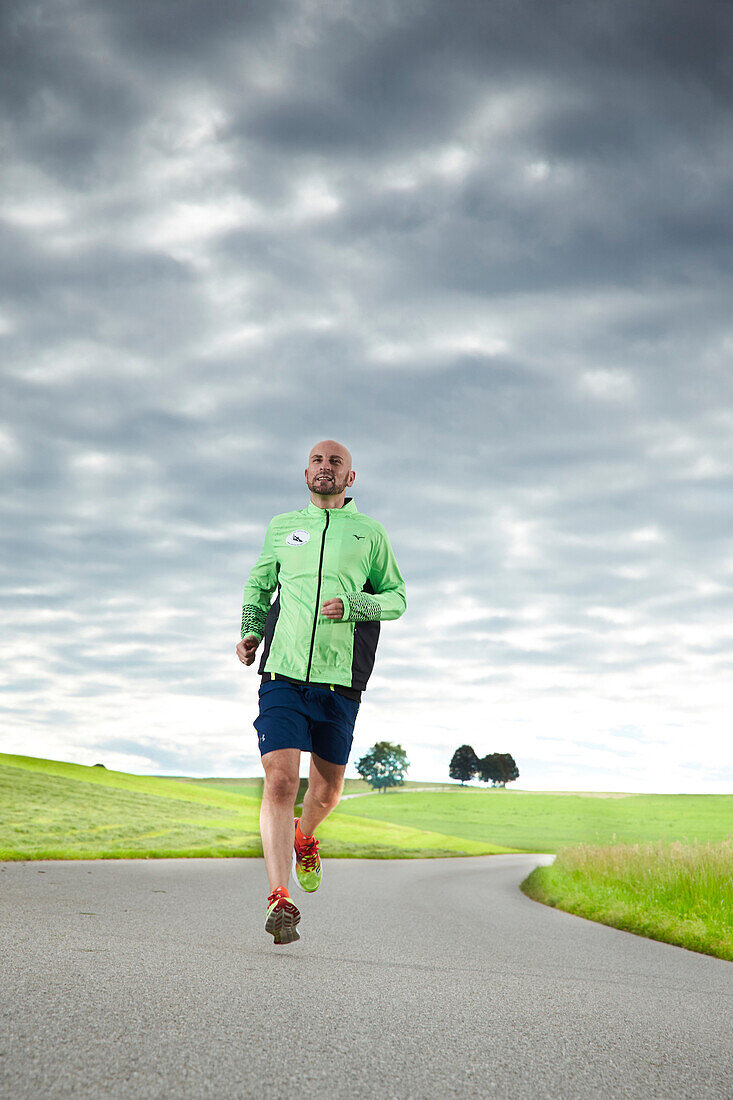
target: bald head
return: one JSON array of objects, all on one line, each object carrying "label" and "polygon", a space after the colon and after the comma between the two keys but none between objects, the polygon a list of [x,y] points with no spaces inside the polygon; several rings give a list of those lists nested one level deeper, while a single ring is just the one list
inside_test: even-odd
[{"label": "bald head", "polygon": [[337,455],[341,457],[348,469],[351,469],[352,459],[350,452],[345,446],[333,440],[323,440],[316,444],[311,450],[309,456],[309,463],[314,456],[323,457],[330,457]]},{"label": "bald head", "polygon": [[319,442],[311,448],[305,475],[306,483],[311,493],[311,501],[321,507],[340,507],[344,504],[345,490],[353,484],[356,474],[351,468],[352,458],[348,448],[334,440],[327,439]]}]

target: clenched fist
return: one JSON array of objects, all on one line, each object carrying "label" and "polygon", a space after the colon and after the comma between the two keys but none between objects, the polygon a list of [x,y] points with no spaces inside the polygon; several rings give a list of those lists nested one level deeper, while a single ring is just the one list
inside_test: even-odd
[{"label": "clenched fist", "polygon": [[236,645],[236,652],[240,662],[248,666],[254,662],[255,654],[260,641],[256,636],[248,635]]}]

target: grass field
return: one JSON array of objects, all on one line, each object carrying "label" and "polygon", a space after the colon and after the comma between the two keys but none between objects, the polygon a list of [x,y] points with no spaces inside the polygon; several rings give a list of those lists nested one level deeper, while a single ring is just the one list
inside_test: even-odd
[{"label": "grass field", "polygon": [[405,826],[419,827],[471,840],[491,839],[516,850],[536,852],[557,852],[559,848],[578,843],[603,844],[662,840],[717,841],[733,835],[733,795],[683,795],[561,794],[456,787],[448,794],[442,793],[399,791],[350,800],[339,805],[338,818],[353,815]]},{"label": "grass field", "polygon": [[700,844],[658,843],[600,847],[583,845],[561,851],[552,866],[535,869],[522,885],[523,891],[535,900],[611,926],[733,961],[733,839],[721,842]]},{"label": "grass field", "polygon": [[[553,852],[570,844],[632,843],[663,840],[720,841],[733,834],[733,796],[543,794],[531,792],[475,789],[416,783],[394,792],[347,799],[319,830],[325,855],[379,858],[492,854],[511,851]],[[261,780],[154,778],[54,761],[0,754],[0,859],[196,856],[261,856],[258,821]],[[350,780],[345,793],[360,793],[366,786],[361,780]]]},{"label": "grass field", "polygon": [[[260,780],[187,780],[136,776],[104,769],[33,758],[0,754],[0,860],[210,856],[261,856],[259,829]],[[335,828],[329,821],[321,831],[324,855],[340,857],[400,858],[491,854],[508,850],[500,844],[439,834],[410,824],[403,825],[352,816]]]}]

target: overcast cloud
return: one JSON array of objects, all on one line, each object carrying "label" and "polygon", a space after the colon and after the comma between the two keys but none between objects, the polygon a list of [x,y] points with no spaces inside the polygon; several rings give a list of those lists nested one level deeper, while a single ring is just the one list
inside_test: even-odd
[{"label": "overcast cloud", "polygon": [[514,753],[525,788],[732,791],[730,728],[733,667],[733,415],[731,277],[733,7],[723,3],[439,2],[126,0],[5,3],[0,60],[2,171],[0,203],[3,512],[2,749],[139,771],[178,774],[254,774],[259,768],[254,730],[258,677],[236,660],[242,587],[271,515],[307,504],[302,474],[310,445],[327,435],[343,441],[354,454],[356,506],[385,523],[407,583],[408,614],[383,626],[377,663],[357,724],[354,757],[383,737],[407,747],[413,779],[443,779],[456,746]]}]

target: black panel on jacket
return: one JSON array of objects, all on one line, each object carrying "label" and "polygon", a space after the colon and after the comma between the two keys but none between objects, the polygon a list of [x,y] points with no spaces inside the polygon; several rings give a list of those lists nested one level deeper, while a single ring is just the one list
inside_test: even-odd
[{"label": "black panel on jacket", "polygon": [[271,605],[268,611],[265,627],[264,644],[258,668],[258,674],[263,674],[266,662],[268,658],[276,624],[280,613],[280,588],[278,584],[276,599]]},{"label": "black panel on jacket", "polygon": [[[351,687],[360,690],[365,690],[375,662],[376,652],[380,631],[380,622],[376,620],[363,622],[357,621],[354,626],[354,634],[352,660],[352,674]],[[375,594],[375,589],[368,579],[363,586],[363,591],[369,594]]]}]

